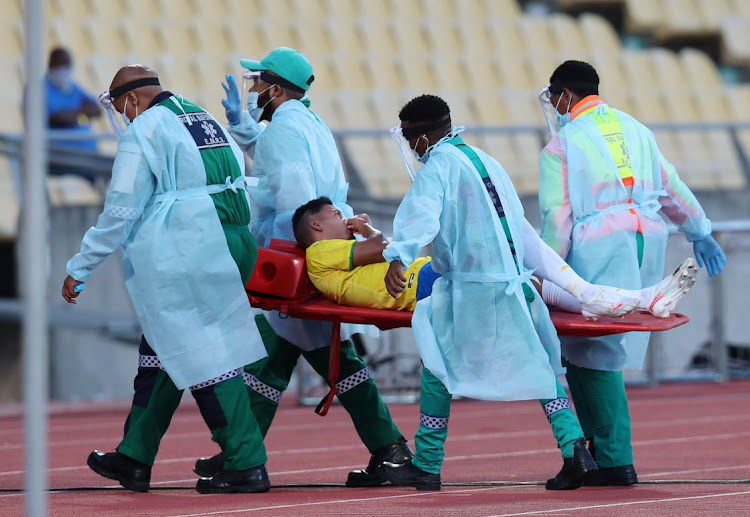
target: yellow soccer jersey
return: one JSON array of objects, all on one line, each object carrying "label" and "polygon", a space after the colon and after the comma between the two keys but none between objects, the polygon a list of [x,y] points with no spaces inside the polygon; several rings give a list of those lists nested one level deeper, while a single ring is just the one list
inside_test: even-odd
[{"label": "yellow soccer jersey", "polygon": [[417,281],[421,268],[430,261],[430,257],[419,257],[404,273],[407,283],[406,289],[398,299],[394,299],[386,290],[384,279],[389,267],[388,262],[383,262],[356,267],[352,267],[353,253],[355,240],[332,239],[314,242],[306,251],[306,265],[309,276],[316,288],[330,298],[341,304],[363,307],[414,311],[416,302]]}]

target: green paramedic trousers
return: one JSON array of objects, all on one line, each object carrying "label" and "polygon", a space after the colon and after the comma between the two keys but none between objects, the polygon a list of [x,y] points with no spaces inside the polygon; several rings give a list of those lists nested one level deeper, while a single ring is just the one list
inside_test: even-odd
[{"label": "green paramedic trousers", "polygon": [[[251,411],[240,370],[190,388],[192,394],[197,403],[203,418],[211,432],[212,440],[218,443],[225,455],[224,470],[244,470],[266,463],[267,457],[259,427]],[[134,383],[135,392],[130,413],[126,422],[124,437],[117,448],[117,452],[148,465],[153,465],[161,439],[166,431],[183,395],[183,390],[178,389],[160,365],[159,359],[143,337],[139,349],[139,368]]]},{"label": "green paramedic trousers", "polygon": [[[413,464],[427,473],[440,473],[444,455],[444,444],[447,437],[447,428],[450,410],[451,395],[440,380],[431,373],[427,368],[423,368],[421,388],[420,413],[420,424],[415,439],[415,452]],[[574,442],[584,436],[562,385],[557,381],[557,399],[539,400],[546,412],[563,458],[572,458]]]},{"label": "green paramedic trousers", "polygon": [[601,469],[634,464],[631,440],[631,427],[628,403],[621,371],[606,371],[585,368],[566,363],[567,371],[566,376],[571,394],[585,437],[593,443],[594,458]]},{"label": "green paramedic trousers", "polygon": [[[261,434],[265,437],[273,419],[282,395],[287,386],[301,354],[323,379],[328,379],[330,346],[310,351],[304,351],[277,335],[263,315],[256,315],[256,322],[268,354],[266,358],[245,367],[244,377],[253,412],[259,424]],[[380,397],[377,387],[364,360],[355,354],[350,340],[341,343],[340,369],[338,385],[338,399],[349,414],[358,434],[370,453],[400,438],[402,434],[395,425],[388,409]]]}]

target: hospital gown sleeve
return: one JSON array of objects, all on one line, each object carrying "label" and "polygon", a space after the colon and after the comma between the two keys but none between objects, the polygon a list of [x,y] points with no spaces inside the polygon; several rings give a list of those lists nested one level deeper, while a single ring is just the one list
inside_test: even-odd
[{"label": "hospital gown sleeve", "polygon": [[423,247],[432,242],[440,229],[440,218],[442,211],[445,190],[437,171],[437,160],[433,160],[419,170],[414,182],[402,201],[397,211],[393,225],[393,241],[383,250],[383,256],[387,262],[398,260],[402,262],[406,268],[414,261]]},{"label": "hospital gown sleeve", "polygon": [[540,156],[539,161],[540,178],[539,183],[539,203],[542,217],[541,238],[559,255],[565,259],[570,249],[572,232],[574,223],[571,202],[568,194],[567,169],[567,162],[562,138],[558,135],[545,147]]},{"label": "hospital gown sleeve", "polygon": [[254,158],[256,144],[258,137],[267,125],[255,122],[250,116],[248,112],[244,111],[239,124],[228,124],[228,132],[236,142],[240,148],[246,155],[252,159]]},{"label": "hospital gown sleeve", "polygon": [[95,226],[90,228],[84,235],[79,253],[72,257],[67,263],[66,270],[69,275],[84,283],[96,267],[127,241],[135,221],[141,216],[146,204],[154,192],[154,177],[138,143],[134,131],[125,131],[120,142],[113,166],[111,187],[105,198],[103,211],[100,215]]},{"label": "hospital gown sleeve", "polygon": [[293,230],[291,222],[293,214],[298,207],[312,199],[318,198],[315,178],[307,142],[299,132],[287,124],[269,125],[265,132],[263,146],[256,149],[256,160],[254,166],[259,168],[267,181],[267,186],[273,197],[275,216],[271,236],[275,238],[294,240]]},{"label": "hospital gown sleeve", "polygon": [[695,196],[685,183],[681,180],[672,164],[665,159],[658,147],[652,132],[649,136],[653,159],[658,160],[660,178],[654,178],[654,185],[661,183],[663,189],[667,195],[659,198],[662,213],[684,233],[688,241],[693,242],[702,239],[711,234],[711,223]]}]

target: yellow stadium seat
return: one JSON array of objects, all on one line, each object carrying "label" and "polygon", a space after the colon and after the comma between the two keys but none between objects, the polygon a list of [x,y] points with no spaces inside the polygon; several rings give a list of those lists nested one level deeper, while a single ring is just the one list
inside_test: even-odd
[{"label": "yellow stadium seat", "polygon": [[679,52],[679,57],[683,64],[684,69],[691,84],[696,85],[715,86],[720,85],[722,81],[716,65],[704,52],[690,48],[685,48]]},{"label": "yellow stadium seat", "polygon": [[471,52],[467,52],[456,57],[458,67],[455,73],[460,74],[469,79],[473,88],[480,87],[501,87],[503,79],[500,74],[493,55],[479,56]]},{"label": "yellow stadium seat", "polygon": [[383,137],[355,137],[347,138],[342,147],[342,153],[345,157],[344,162],[352,164],[365,184],[369,194],[375,197],[402,197],[408,189],[411,183],[403,165],[400,161],[397,149],[388,135]]},{"label": "yellow stadium seat", "polygon": [[665,11],[664,23],[658,27],[654,34],[662,41],[678,37],[698,37],[709,36],[718,32],[718,27],[712,27],[707,19],[705,19],[699,5],[699,0],[662,0]]},{"label": "yellow stadium seat", "polygon": [[17,233],[17,225],[19,209],[19,201],[8,157],[4,155],[0,155],[0,240],[3,241],[13,240]]},{"label": "yellow stadium seat", "polygon": [[713,31],[718,31],[724,18],[737,15],[733,9],[732,0],[696,0],[698,10],[698,14],[704,27]]},{"label": "yellow stadium seat", "polygon": [[498,88],[492,88],[491,85],[485,84],[483,88],[473,89],[468,96],[468,100],[475,125],[489,126],[506,125],[511,123],[511,119],[507,107],[498,92]]},{"label": "yellow stadium seat", "polygon": [[458,53],[463,49],[464,45],[462,37],[453,19],[447,17],[433,15],[420,21],[420,28],[427,43],[433,53]]},{"label": "yellow stadium seat", "polygon": [[750,15],[725,17],[721,24],[721,60],[723,64],[737,66],[746,66],[750,65]]},{"label": "yellow stadium seat", "polygon": [[5,57],[17,57],[23,54],[23,31],[20,17],[18,18],[2,18],[0,21],[0,56]]},{"label": "yellow stadium seat", "polygon": [[[122,21],[107,22],[93,18],[85,20],[82,27],[83,33],[88,39],[85,49],[80,49],[79,52],[104,54],[114,56],[120,55],[133,50],[129,45],[132,38],[133,30],[140,30]],[[68,26],[66,33],[71,30]]]},{"label": "yellow stadium seat", "polygon": [[588,43],[584,37],[581,29],[581,25],[573,18],[567,15],[554,13],[546,17],[547,23],[547,30],[551,36],[552,48],[559,53],[576,54],[588,49]]},{"label": "yellow stadium seat", "polygon": [[502,55],[514,52],[522,53],[524,50],[522,43],[522,36],[519,31],[519,24],[520,17],[512,18],[492,18],[485,20],[484,24],[492,46],[491,50]]},{"label": "yellow stadium seat", "polygon": [[588,43],[588,48],[609,52],[619,51],[621,47],[620,41],[613,27],[602,17],[594,14],[584,13],[578,18],[581,29],[581,33]]},{"label": "yellow stadium seat", "polygon": [[557,50],[556,46],[557,42],[554,37],[547,17],[533,16],[520,16],[515,22],[517,32],[521,39],[521,46],[525,52],[539,54],[546,53]]},{"label": "yellow stadium seat", "polygon": [[560,57],[554,53],[548,52],[540,52],[538,53],[530,53],[526,55],[525,65],[531,82],[528,87],[529,91],[527,95],[534,96],[544,87],[548,84],[551,76],[555,70],[565,59],[578,58],[580,55]]},{"label": "yellow stadium seat", "polygon": [[420,6],[421,10],[425,18],[441,18],[449,20],[458,17],[470,2],[457,2],[454,0],[417,0]]},{"label": "yellow stadium seat", "polygon": [[666,14],[662,3],[652,0],[625,0],[625,28],[628,33],[649,33],[653,32],[659,27],[665,23]]},{"label": "yellow stadium seat", "polygon": [[379,118],[376,112],[377,109],[373,102],[369,91],[363,90],[337,90],[336,100],[340,105],[340,111],[343,117],[343,121],[346,128],[374,128],[381,127],[379,123]]},{"label": "yellow stadium seat", "polygon": [[[355,18],[345,19],[338,16],[329,16],[322,19],[320,23],[327,38],[330,43],[325,45],[330,47],[326,50],[362,56],[367,53],[366,43],[362,36],[361,31],[357,30],[357,23]],[[302,31],[309,30],[302,28]]]},{"label": "yellow stadium seat", "polygon": [[620,55],[620,63],[627,78],[629,84],[634,91],[645,88],[653,88],[659,85],[658,79],[653,68],[648,52],[624,50]]},{"label": "yellow stadium seat", "polygon": [[651,64],[651,66],[658,80],[658,84],[669,89],[684,89],[689,84],[687,75],[682,62],[674,52],[664,49],[653,49],[646,52]]},{"label": "yellow stadium seat", "polygon": [[481,10],[485,19],[500,20],[517,18],[521,15],[522,11],[518,0],[476,0],[480,5]]},{"label": "yellow stadium seat", "polygon": [[[428,42],[425,37],[425,33],[421,30],[416,30],[415,23],[413,18],[405,18],[400,16],[396,16],[387,20],[387,27],[389,34],[383,36],[392,37],[396,44],[397,48],[402,52],[406,52],[415,55],[420,55],[431,50]],[[401,2],[397,5],[407,4],[411,4],[411,2]]]},{"label": "yellow stadium seat", "polygon": [[731,0],[730,5],[731,12],[741,15],[750,15],[750,3],[745,0]]},{"label": "yellow stadium seat", "polygon": [[728,86],[723,88],[725,103],[728,106],[731,119],[745,122],[750,121],[750,85],[744,84]]},{"label": "yellow stadium seat", "polygon": [[341,110],[341,104],[338,98],[339,94],[338,91],[312,90],[309,94],[309,98],[311,102],[310,108],[321,117],[326,124],[332,129],[339,129],[347,127]]},{"label": "yellow stadium seat", "polygon": [[[466,17],[459,17],[451,21],[459,44],[457,48],[452,50],[460,52],[480,56],[491,54],[495,52],[490,38],[488,32],[489,23],[483,19],[473,19]],[[468,4],[473,5],[473,3]]]},{"label": "yellow stadium seat", "polygon": [[508,87],[499,89],[498,93],[507,108],[510,117],[511,123],[517,125],[540,124],[544,123],[544,117],[539,104],[537,95],[538,91]]},{"label": "yellow stadium seat", "polygon": [[88,180],[76,175],[65,175],[61,176],[51,176],[47,177],[47,188],[50,204],[54,206],[67,205],[77,206],[86,205],[100,205],[102,202],[102,196],[100,192],[94,188]]},{"label": "yellow stadium seat", "polygon": [[532,75],[531,71],[527,65],[526,56],[513,52],[486,56],[488,66],[495,70],[500,79],[496,86],[501,87],[526,88],[533,89],[537,87],[537,77]]}]

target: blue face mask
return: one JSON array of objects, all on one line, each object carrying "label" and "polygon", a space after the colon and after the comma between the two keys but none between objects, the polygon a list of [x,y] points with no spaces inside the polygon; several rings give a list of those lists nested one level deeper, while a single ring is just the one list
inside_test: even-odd
[{"label": "blue face mask", "polygon": [[412,150],[412,153],[415,159],[423,164],[425,164],[429,158],[429,153],[430,155],[431,148],[428,148],[424,154],[420,156],[416,150],[416,148],[419,142],[418,138],[417,142]]},{"label": "blue face mask", "polygon": [[570,105],[572,101],[572,98],[569,98],[569,100],[566,114],[560,114],[557,109],[561,99],[563,98],[561,94],[555,107],[557,124],[558,123],[560,128],[564,127],[571,120],[570,109]]},{"label": "blue face mask", "polygon": [[570,113],[569,112],[563,115],[558,112],[556,115],[557,122],[561,128],[567,124],[571,119]]}]

